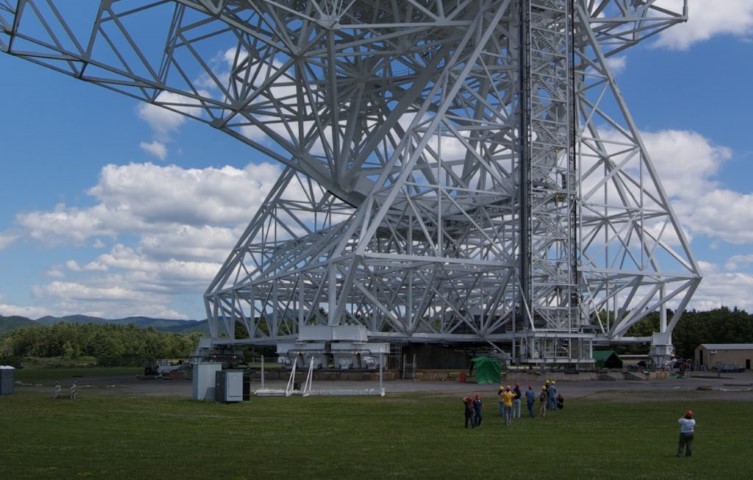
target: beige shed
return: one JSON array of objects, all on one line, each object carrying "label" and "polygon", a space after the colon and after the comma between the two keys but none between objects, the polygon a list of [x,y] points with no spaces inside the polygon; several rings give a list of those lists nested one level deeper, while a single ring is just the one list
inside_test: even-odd
[{"label": "beige shed", "polygon": [[701,344],[696,348],[694,361],[696,369],[703,370],[708,370],[719,368],[725,371],[737,371],[750,370],[753,357],[753,344],[749,343],[745,344]]}]

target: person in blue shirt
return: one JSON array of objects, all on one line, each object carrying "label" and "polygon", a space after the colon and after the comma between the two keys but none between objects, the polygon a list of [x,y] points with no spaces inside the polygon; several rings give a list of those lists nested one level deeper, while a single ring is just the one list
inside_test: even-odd
[{"label": "person in blue shirt", "polygon": [[548,398],[548,402],[547,409],[552,411],[557,410],[557,405],[556,401],[557,395],[557,388],[553,379],[549,384],[547,390]]},{"label": "person in blue shirt", "polygon": [[525,393],[527,405],[528,413],[530,418],[534,418],[534,411],[536,396],[536,394],[531,385],[529,385],[527,390]]}]

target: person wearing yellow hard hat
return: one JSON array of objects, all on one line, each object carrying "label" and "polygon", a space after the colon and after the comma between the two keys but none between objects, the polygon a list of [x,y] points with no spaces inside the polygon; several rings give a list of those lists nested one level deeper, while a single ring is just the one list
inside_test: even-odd
[{"label": "person wearing yellow hard hat", "polygon": [[513,400],[515,395],[510,386],[509,385],[499,394],[503,404],[503,414],[506,426],[510,426],[512,422]]},{"label": "person wearing yellow hard hat", "polygon": [[555,381],[551,380],[547,389],[548,398],[548,402],[547,409],[550,410],[557,410],[557,389]]},{"label": "person wearing yellow hard hat", "polygon": [[541,391],[539,395],[539,416],[544,417],[546,416],[548,399],[547,388],[546,386],[542,386]]}]

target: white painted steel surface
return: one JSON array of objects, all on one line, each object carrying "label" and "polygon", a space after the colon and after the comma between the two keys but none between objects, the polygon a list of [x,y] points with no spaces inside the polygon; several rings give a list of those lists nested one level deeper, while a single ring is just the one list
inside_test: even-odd
[{"label": "white painted steel surface", "polygon": [[[304,326],[363,326],[372,342],[485,342],[504,349],[523,363],[589,363],[593,341],[623,341],[628,328],[653,311],[663,312],[654,351],[659,360],[671,352],[671,333],[702,277],[609,66],[609,58],[687,18],[687,3],[632,0],[311,0],[49,1],[0,1],[0,50],[212,125],[287,167],[204,295],[213,338],[256,344],[294,342]],[[236,324],[245,326],[248,336],[236,332]]]}]

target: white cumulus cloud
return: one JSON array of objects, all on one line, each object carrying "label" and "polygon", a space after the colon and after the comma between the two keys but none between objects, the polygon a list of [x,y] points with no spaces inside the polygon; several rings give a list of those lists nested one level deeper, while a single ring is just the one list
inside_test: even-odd
[{"label": "white cumulus cloud", "polygon": [[168,154],[167,147],[164,143],[155,140],[151,142],[140,142],[139,146],[143,150],[161,160],[165,160]]},{"label": "white cumulus cloud", "polygon": [[0,250],[4,250],[14,243],[20,236],[20,234],[16,232],[4,231],[6,232],[0,232]]},{"label": "white cumulus cloud", "polygon": [[731,158],[732,154],[730,148],[715,145],[708,139],[696,132],[677,130],[664,130],[655,132],[642,132],[641,136],[667,193],[671,197],[698,197],[700,193],[713,190],[716,186],[714,178],[725,162]]},{"label": "white cumulus cloud", "polygon": [[88,207],[60,204],[50,211],[39,210],[17,214],[17,236],[30,238],[48,247],[63,246],[87,247],[95,244],[97,255],[86,259],[69,259],[47,269],[48,282],[34,285],[33,293],[39,304],[48,306],[43,315],[52,310],[55,315],[81,313],[112,318],[133,315],[185,318],[173,305],[181,296],[200,304],[201,295],[281,174],[279,166],[264,163],[240,168],[227,166],[219,168],[187,169],[172,165],[162,166],[151,164],[108,165],[102,168],[98,183],[87,191],[94,204]]},{"label": "white cumulus cloud", "polygon": [[[138,117],[143,120],[150,126],[154,139],[149,142],[141,141],[139,147],[151,155],[163,160],[167,159],[167,144],[172,141],[172,135],[177,132],[189,117],[198,118],[202,116],[201,103],[196,99],[175,93],[162,91],[152,103],[140,103],[136,110]],[[199,91],[200,95],[204,97],[211,97],[207,91]]]},{"label": "white cumulus cloud", "polygon": [[[685,50],[698,43],[719,35],[730,35],[742,38],[749,38],[753,32],[753,2],[748,0],[689,0],[689,20],[685,23],[676,25],[664,31],[659,36],[655,46],[679,50]],[[677,12],[683,0],[662,0],[662,4],[669,6]]]},{"label": "white cumulus cloud", "polygon": [[3,316],[22,316],[28,318],[34,319],[53,314],[51,310],[45,307],[35,306],[21,306],[10,304],[0,302],[0,310]]},{"label": "white cumulus cloud", "polygon": [[[137,115],[148,124],[152,130],[157,140],[164,142],[169,141],[172,133],[178,130],[181,125],[186,121],[186,117],[180,113],[154,104],[146,103],[140,103],[137,108]],[[164,92],[157,99],[168,103],[171,99],[176,103],[180,101],[180,96],[172,93]]]}]

